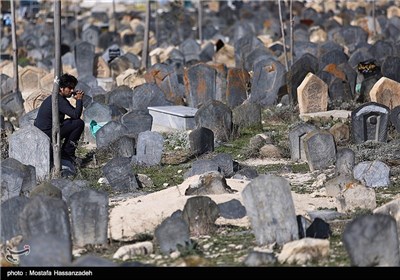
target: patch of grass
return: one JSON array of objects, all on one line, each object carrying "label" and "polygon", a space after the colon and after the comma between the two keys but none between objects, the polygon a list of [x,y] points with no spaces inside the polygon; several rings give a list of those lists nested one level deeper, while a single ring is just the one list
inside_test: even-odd
[{"label": "patch of grass", "polygon": [[271,172],[277,172],[281,170],[284,166],[283,164],[270,164],[268,165],[258,165],[255,167],[259,175],[260,174],[265,174]]},{"label": "patch of grass", "polygon": [[[133,168],[135,174],[144,174],[151,178],[154,184],[154,188],[149,188],[148,191],[153,192],[159,191],[168,187],[169,187],[181,184],[184,180],[183,174],[187,171],[188,167],[185,165],[167,165],[161,166],[162,172],[160,172],[160,166],[155,166],[147,167],[136,165]],[[168,184],[168,186],[164,186],[164,184]]]},{"label": "patch of grass", "polygon": [[298,163],[300,164],[295,164],[291,165],[291,169],[293,173],[301,173],[310,172],[308,163]]}]

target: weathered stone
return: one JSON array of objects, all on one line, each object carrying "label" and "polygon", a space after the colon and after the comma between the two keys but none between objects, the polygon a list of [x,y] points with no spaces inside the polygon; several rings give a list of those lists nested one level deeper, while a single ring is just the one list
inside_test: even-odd
[{"label": "weathered stone", "polygon": [[362,105],[355,109],[351,114],[351,128],[352,136],[354,143],[358,144],[370,140],[382,142],[386,142],[387,137],[387,133],[389,114],[389,108],[381,104],[373,102],[369,102]]},{"label": "weathered stone", "polygon": [[317,129],[315,126],[307,123],[300,123],[290,129],[289,134],[290,147],[291,155],[291,159],[294,161],[300,161],[298,160],[305,161],[306,159],[306,155],[305,153],[303,140],[307,133]]},{"label": "weathered stone", "polygon": [[307,161],[311,171],[328,168],[331,165],[335,163],[336,155],[336,146],[334,140],[333,135],[326,131],[322,130],[315,130],[307,133],[303,140]]},{"label": "weathered stone", "polygon": [[385,77],[381,77],[378,81],[372,88],[369,93],[372,102],[376,102],[384,105],[391,109],[395,107],[400,106],[400,83]]},{"label": "weathered stone", "polygon": [[306,113],[310,113],[323,111],[327,111],[328,99],[328,86],[320,79],[315,75],[309,72],[304,80],[297,89],[297,97],[299,105],[300,114]]}]

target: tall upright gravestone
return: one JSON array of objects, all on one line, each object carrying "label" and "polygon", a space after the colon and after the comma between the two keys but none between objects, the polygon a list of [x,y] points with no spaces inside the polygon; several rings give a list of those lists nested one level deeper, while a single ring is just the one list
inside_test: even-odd
[{"label": "tall upright gravestone", "polygon": [[48,178],[50,171],[50,138],[44,133],[39,129],[34,126],[29,126],[20,129],[11,135],[9,141],[9,156],[16,159],[22,163],[28,165],[33,165],[36,169],[36,174],[37,178],[42,180]]},{"label": "tall upright gravestone", "polygon": [[300,114],[309,113],[319,112],[327,110],[328,100],[328,87],[325,82],[324,82],[315,75],[311,73],[308,73],[304,80],[297,89],[297,95],[299,106]]},{"label": "tall upright gravestone", "polygon": [[79,77],[80,76],[92,76],[93,74],[94,66],[95,50],[95,46],[90,43],[86,42],[82,42],[75,46],[75,61]]},{"label": "tall upright gravestone", "polygon": [[386,142],[387,138],[387,133],[389,117],[389,108],[384,105],[377,103],[373,102],[369,102],[362,105],[354,110],[351,115],[351,132],[354,143],[358,144],[370,140],[382,142]]},{"label": "tall upright gravestone", "polygon": [[376,102],[382,104],[386,106],[390,109],[392,109],[400,105],[400,83],[385,77],[380,78],[372,88],[369,93],[372,102]]}]

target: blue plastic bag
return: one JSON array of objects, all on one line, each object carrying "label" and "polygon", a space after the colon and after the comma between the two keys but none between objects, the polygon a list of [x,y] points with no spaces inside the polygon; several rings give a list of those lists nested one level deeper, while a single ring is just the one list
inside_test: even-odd
[{"label": "blue plastic bag", "polygon": [[90,130],[93,136],[96,137],[96,134],[98,130],[106,124],[106,122],[102,123],[98,123],[94,120],[91,120],[90,125]]}]

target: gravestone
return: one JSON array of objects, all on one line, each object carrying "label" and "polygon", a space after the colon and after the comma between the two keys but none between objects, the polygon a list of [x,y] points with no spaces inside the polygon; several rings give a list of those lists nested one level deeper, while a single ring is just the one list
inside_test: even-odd
[{"label": "gravestone", "polygon": [[245,54],[245,58],[244,69],[248,72],[253,70],[255,65],[259,62],[265,60],[267,60],[274,57],[271,51],[268,49],[263,45],[261,45],[254,49],[249,53]]},{"label": "gravestone", "polygon": [[100,31],[99,27],[98,27],[94,25],[90,25],[90,26],[83,30],[81,36],[83,41],[87,42],[93,45],[94,46],[98,46],[99,40]]},{"label": "gravestone", "polygon": [[355,95],[355,89],[356,85],[357,73],[348,63],[343,63],[339,65],[338,64],[338,68],[346,74],[346,81],[349,83],[351,92],[351,96],[354,97]]},{"label": "gravestone", "polygon": [[384,105],[391,109],[395,107],[400,106],[400,83],[385,77],[381,77],[378,81],[372,88],[369,93],[371,101],[379,103]]},{"label": "gravestone", "polygon": [[108,104],[123,108],[127,110],[132,107],[132,104],[133,90],[127,86],[123,85],[119,86],[108,93]]},{"label": "gravestone", "polygon": [[249,217],[252,229],[256,238],[256,242],[260,245],[266,245],[274,243],[283,244],[298,239],[298,229],[294,205],[290,189],[289,182],[284,178],[273,175],[260,175],[252,180],[244,189],[242,193],[243,202],[246,209],[247,216]]},{"label": "gravestone", "polygon": [[178,98],[183,98],[184,93],[181,89],[178,81],[178,77],[176,72],[173,66],[159,63],[156,63],[149,68],[144,75],[147,83],[155,83],[162,91],[167,100],[174,102]]},{"label": "gravestone", "polygon": [[351,131],[353,142],[357,144],[370,140],[382,142],[386,142],[387,138],[387,134],[389,114],[389,108],[381,104],[373,102],[369,102],[360,106],[354,110],[351,114]]},{"label": "gravestone", "polygon": [[50,182],[51,184],[61,190],[62,198],[62,199],[68,203],[69,199],[70,196],[76,192],[82,191],[88,189],[88,182],[84,180],[71,180],[63,178],[59,178],[61,179],[52,179]]},{"label": "gravestone", "polygon": [[340,148],[339,150],[338,148],[336,155],[335,174],[336,176],[343,175],[352,175],[354,166],[355,166],[355,152],[349,148]]},{"label": "gravestone", "polygon": [[290,147],[291,155],[291,160],[296,161],[305,161],[306,159],[306,155],[305,153],[303,140],[307,133],[318,129],[313,125],[306,123],[299,123],[290,129],[289,134]]},{"label": "gravestone", "polygon": [[202,63],[200,63],[185,69],[184,76],[184,82],[186,90],[187,103],[189,107],[197,108],[203,104],[210,100],[216,99],[216,79],[217,71],[210,66]]},{"label": "gravestone", "polygon": [[[72,253],[72,247],[70,239],[66,239],[61,235],[57,233],[49,232],[42,232],[26,238],[24,240],[21,244],[19,250],[24,249],[23,245],[29,245],[30,250],[29,254],[20,255],[20,267],[61,267],[70,266],[73,258]],[[36,270],[37,274],[40,270]]]},{"label": "gravestone", "polygon": [[344,45],[348,47],[350,52],[353,52],[356,48],[357,44],[364,43],[362,42],[367,42],[368,34],[366,31],[359,26],[345,25],[347,26],[342,26],[340,30],[336,33],[333,36],[333,41],[341,45]]},{"label": "gravestone", "polygon": [[[68,65],[72,68],[76,68],[75,61],[75,57],[73,53],[72,52],[68,52],[62,56],[61,59],[61,63],[64,65]],[[53,73],[52,75],[54,75]]]},{"label": "gravestone", "polygon": [[138,189],[138,184],[134,173],[132,167],[130,158],[122,157],[118,157],[112,159],[105,164],[102,168],[103,173],[112,187],[114,191],[124,193],[133,192]]},{"label": "gravestone", "polygon": [[35,167],[36,171],[36,175],[37,179],[42,180],[47,178],[50,174],[50,138],[43,132],[35,126],[29,126],[20,129],[11,135],[9,141],[9,156],[16,159],[22,163],[27,165],[31,165]]},{"label": "gravestone", "polygon": [[29,96],[28,95],[25,99],[24,105],[26,113],[27,112],[29,112],[35,109],[40,107],[41,103],[49,96],[51,95],[51,91],[48,91],[44,89],[36,89],[38,90],[34,90]]},{"label": "gravestone", "polygon": [[297,99],[299,104],[299,108],[300,114],[327,111],[328,99],[328,86],[320,79],[316,75],[309,73],[297,89]]},{"label": "gravestone", "polygon": [[220,169],[224,177],[230,177],[232,176],[234,172],[233,168],[233,159],[231,155],[226,153],[219,153],[212,159],[215,163],[216,162]]},{"label": "gravestone", "polygon": [[232,120],[234,127],[234,129],[238,131],[240,133],[241,130],[250,127],[259,127],[262,125],[261,120],[261,105],[260,105],[256,103],[251,103],[247,102],[242,104],[238,106],[232,110]]},{"label": "gravestone", "polygon": [[320,57],[319,64],[320,69],[322,69],[326,66],[330,64],[336,64],[338,65],[342,63],[346,63],[348,60],[348,58],[346,54],[341,50],[335,49],[336,50],[332,50],[324,54]]},{"label": "gravestone", "polygon": [[328,88],[329,100],[334,104],[341,104],[344,102],[348,102],[352,101],[352,94],[351,90],[350,85],[348,82],[339,78],[334,78],[334,80],[330,83]]},{"label": "gravestone", "polygon": [[199,55],[201,50],[200,47],[200,45],[193,39],[189,39],[191,38],[187,39],[183,42],[181,44],[179,47],[179,50],[183,53],[185,61],[185,64],[187,64],[192,61],[199,61],[200,59]]},{"label": "gravestone", "polygon": [[95,144],[96,143],[95,136],[94,137],[90,130],[90,125],[91,121],[95,121],[98,125],[103,125],[111,121],[112,119],[112,113],[111,108],[107,105],[96,102],[92,102],[83,112],[83,119],[85,123],[84,134],[84,138],[87,142]]},{"label": "gravestone", "polygon": [[227,80],[226,103],[230,108],[234,108],[242,104],[247,98],[247,86],[249,82],[250,78],[248,72],[243,69],[236,68],[228,69]]},{"label": "gravestone", "polygon": [[[113,44],[107,48],[104,52],[102,56],[102,57],[110,66],[111,68],[111,64],[110,63],[115,59],[119,57],[124,54],[119,45],[117,44]],[[129,61],[128,59],[125,60]]]},{"label": "gravestone", "polygon": [[126,126],[116,121],[111,121],[103,125],[95,134],[96,140],[96,144],[97,148],[105,148],[120,137],[124,135],[129,134],[128,129]]},{"label": "gravestone", "polygon": [[204,127],[200,127],[191,131],[189,135],[189,140],[190,148],[191,152],[195,155],[199,155],[203,154],[207,152],[213,152],[214,150],[214,135],[213,131],[209,129]]},{"label": "gravestone", "polygon": [[271,58],[270,59],[261,61],[254,65],[254,73],[251,85],[251,93],[249,101],[253,103],[257,103],[263,106],[273,105],[277,103],[279,89],[285,84],[286,78],[285,76],[286,72],[284,66],[279,62]]},{"label": "gravestone", "polygon": [[226,202],[220,203],[219,202],[218,207],[220,212],[220,216],[226,219],[238,219],[242,218],[246,216],[246,209],[239,200],[235,199],[232,199]]},{"label": "gravestone", "polygon": [[39,108],[35,109],[22,115],[19,120],[19,128],[23,128],[27,126],[33,126],[34,124],[35,119],[36,119]]},{"label": "gravestone", "polygon": [[375,214],[373,215],[364,215],[357,218],[350,222],[346,227],[343,234],[343,242],[346,250],[349,254],[352,266],[360,266],[364,267],[377,266],[399,266],[400,264],[399,241],[395,219],[389,215],[379,214]]},{"label": "gravestone", "polygon": [[294,35],[295,40],[296,39],[300,37],[300,36],[304,38],[304,41],[298,41],[294,42],[294,61],[296,61],[304,55],[307,54],[313,55],[313,56],[317,57],[318,53],[318,44],[311,42],[308,41],[308,32],[304,30],[297,30],[297,31]]},{"label": "gravestone", "polygon": [[388,42],[381,40],[379,40],[375,42],[374,45],[369,48],[368,51],[374,58],[378,60],[379,64],[382,64],[384,60],[387,56],[391,56],[395,53],[394,52],[392,45]]},{"label": "gravestone", "polygon": [[133,134],[136,140],[138,135],[141,132],[152,130],[151,129],[153,121],[153,117],[151,115],[148,111],[138,110],[134,110],[128,112],[121,117],[121,123],[127,127],[128,131],[132,136]]},{"label": "gravestone", "polygon": [[2,114],[10,120],[13,118],[15,118],[17,122],[16,124],[18,124],[19,117],[20,117],[25,113],[24,104],[23,106],[24,101],[21,92],[17,91],[19,92],[12,92],[6,95],[1,94],[1,110]]},{"label": "gravestone", "polygon": [[400,106],[396,106],[398,107],[393,108],[390,113],[390,120],[393,126],[394,126],[398,133],[400,133]]},{"label": "gravestone", "polygon": [[215,171],[220,172],[220,168],[216,162],[212,160],[206,159],[199,159],[192,163],[192,167],[183,175],[185,179],[195,175],[199,175],[213,171]]},{"label": "gravestone", "polygon": [[354,68],[356,68],[359,63],[374,59],[374,57],[369,53],[367,48],[359,48],[351,54],[348,60],[349,65],[353,67]]},{"label": "gravestone", "polygon": [[19,161],[13,158],[7,158],[1,161],[1,202],[16,196],[20,196],[22,194],[27,196],[32,189],[36,186],[36,172],[34,167],[30,165],[25,165]]},{"label": "gravestone", "polygon": [[110,148],[109,150],[112,157],[129,157],[129,158],[135,155],[136,153],[136,148],[135,150],[136,144],[135,137],[126,135],[120,137],[110,144]]},{"label": "gravestone", "polygon": [[251,33],[248,33],[243,36],[234,42],[235,58],[235,66],[238,68],[245,68],[247,57],[252,51],[259,47],[263,47],[264,46],[262,42],[256,37]]},{"label": "gravestone", "polygon": [[316,74],[318,70],[318,59],[314,56],[310,54],[304,54],[301,58],[294,62],[294,63],[290,68],[286,76],[287,89],[289,98],[290,104],[294,105],[297,104],[297,89],[303,81],[309,72]]},{"label": "gravestone", "polygon": [[23,68],[23,69],[19,74],[20,87],[21,91],[23,94],[23,97],[27,97],[24,94],[25,92],[29,93],[35,90],[40,88],[40,82],[41,78],[45,76],[48,73],[42,69],[36,67],[30,66],[28,66]]},{"label": "gravestone", "polygon": [[19,221],[19,216],[25,206],[29,201],[27,197],[23,196],[16,196],[8,199],[1,203],[1,230],[0,228],[1,236],[1,243],[7,243],[5,242],[18,235],[22,235],[22,233]]},{"label": "gravestone", "polygon": [[187,200],[182,212],[182,218],[189,226],[190,235],[192,236],[211,235],[215,233],[216,229],[215,221],[219,216],[219,210],[217,204],[210,198],[206,196],[195,196],[191,197]]},{"label": "gravestone", "polygon": [[40,195],[32,197],[21,213],[19,219],[23,237],[25,238],[29,238],[46,234],[53,234],[58,236],[59,240],[66,242],[71,246],[70,224],[67,205],[63,200]]},{"label": "gravestone", "polygon": [[94,66],[95,50],[95,46],[88,42],[81,42],[76,45],[74,50],[75,56],[75,61],[77,70],[80,77],[89,76],[93,76]]},{"label": "gravestone", "polygon": [[215,91],[215,99],[221,101],[224,103],[228,102],[227,101],[227,95],[229,94],[228,89],[228,82],[227,78],[228,74],[228,69],[225,64],[221,63],[216,63],[218,64],[211,64],[210,66],[216,70]]},{"label": "gravestone", "polygon": [[308,164],[311,171],[318,170],[323,170],[327,168],[331,165],[335,163],[336,157],[336,147],[333,135],[327,131],[323,130],[315,130],[307,133],[303,140],[305,152]]},{"label": "gravestone", "polygon": [[167,106],[172,104],[165,98],[164,94],[159,87],[155,84],[144,83],[134,88],[133,92],[132,101],[132,105],[131,110],[146,110],[150,106]]},{"label": "gravestone", "polygon": [[107,193],[91,190],[83,190],[85,191],[75,192],[69,199],[69,206],[71,210],[71,220],[73,243],[77,246],[84,246],[88,244],[107,244],[108,214],[108,197]]},{"label": "gravestone", "polygon": [[390,184],[390,167],[381,161],[377,160],[372,161],[366,161],[360,162],[355,166],[353,170],[353,177],[363,183],[366,187],[375,188],[384,187],[388,187]]},{"label": "gravestone", "polygon": [[137,148],[136,157],[131,158],[133,162],[139,165],[153,166],[160,164],[162,156],[163,151],[164,139],[160,133],[156,132],[147,131],[139,133],[137,143]]},{"label": "gravestone", "polygon": [[165,219],[155,230],[155,236],[158,244],[159,244],[161,252],[164,254],[169,254],[173,252],[178,250],[181,245],[183,249],[190,244],[190,236],[189,227],[187,223],[180,217],[176,216],[172,216]]},{"label": "gravestone", "polygon": [[381,71],[383,76],[400,83],[400,57],[398,56],[387,56],[381,66]]},{"label": "gravestone", "polygon": [[196,127],[204,127],[212,130],[214,134],[214,139],[221,141],[227,141],[231,138],[232,130],[232,112],[228,106],[219,101],[215,100],[210,100],[202,106],[198,110],[195,115]]}]

